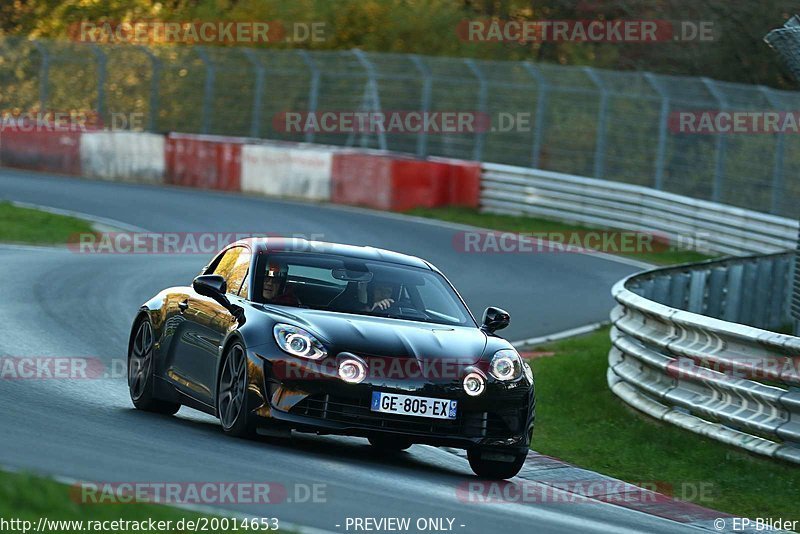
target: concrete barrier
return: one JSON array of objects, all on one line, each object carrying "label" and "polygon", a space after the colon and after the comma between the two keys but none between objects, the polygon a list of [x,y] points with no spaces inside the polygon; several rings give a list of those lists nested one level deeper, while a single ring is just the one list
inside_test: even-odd
[{"label": "concrete barrier", "polygon": [[81,175],[80,148],[80,131],[61,131],[39,130],[33,128],[31,132],[20,129],[3,129],[0,133],[0,165],[3,166],[76,175]]},{"label": "concrete barrier", "polygon": [[317,148],[302,148],[284,145],[245,145],[242,149],[241,184],[242,191],[274,196],[300,198],[310,200],[328,201],[331,197],[331,178],[334,150],[323,147]]},{"label": "concrete barrier", "polygon": [[480,187],[480,166],[476,163],[451,160],[422,160],[394,155],[351,153],[344,152],[334,155],[331,200],[336,203],[366,206],[384,210],[403,211],[416,207],[437,207],[449,205],[464,205],[477,207]]},{"label": "concrete barrier", "polygon": [[163,135],[122,131],[104,132],[90,132],[82,134],[80,138],[80,161],[83,175],[106,180],[132,182],[163,183],[165,171],[165,139]]},{"label": "concrete barrier", "polygon": [[165,146],[165,183],[190,187],[231,191],[241,191],[241,150],[247,140],[242,138],[177,134],[172,133],[167,136]]}]

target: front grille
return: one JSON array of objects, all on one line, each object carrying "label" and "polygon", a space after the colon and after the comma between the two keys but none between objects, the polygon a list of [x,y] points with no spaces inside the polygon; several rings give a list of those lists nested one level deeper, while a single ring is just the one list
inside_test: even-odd
[{"label": "front grille", "polygon": [[313,395],[296,404],[289,412],[293,414],[372,429],[431,435],[457,435],[467,437],[493,437],[504,438],[514,433],[507,420],[498,414],[483,412],[463,412],[460,408],[455,420],[433,419],[375,412],[370,410],[370,401],[368,397],[354,398],[347,398],[330,395]]}]

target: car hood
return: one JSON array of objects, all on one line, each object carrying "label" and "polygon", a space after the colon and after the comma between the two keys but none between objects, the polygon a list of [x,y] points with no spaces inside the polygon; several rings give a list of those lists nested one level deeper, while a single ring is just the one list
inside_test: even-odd
[{"label": "car hood", "polygon": [[[480,361],[487,342],[487,336],[475,326],[453,326],[361,315],[303,309],[297,313],[286,313],[285,307],[275,319],[283,323],[283,317],[319,336],[328,348],[330,354],[349,352],[363,356],[378,356],[390,358],[413,358],[421,361],[447,358],[462,364],[471,364]],[[264,306],[265,311],[272,312],[277,310]]]}]

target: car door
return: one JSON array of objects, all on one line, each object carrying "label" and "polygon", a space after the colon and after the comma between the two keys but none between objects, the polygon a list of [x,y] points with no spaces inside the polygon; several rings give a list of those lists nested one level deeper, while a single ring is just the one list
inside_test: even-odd
[{"label": "car door", "polygon": [[[209,405],[214,407],[214,389],[219,351],[223,339],[229,330],[236,325],[236,319],[224,306],[213,299],[198,294],[191,289],[190,294],[182,306],[182,315],[184,319],[181,330],[180,347],[173,359],[175,374],[179,376],[176,386],[187,394]],[[243,246],[236,246],[223,251],[209,266],[203,274],[218,274],[224,277],[228,286],[229,299],[235,304],[247,273],[251,256],[249,249]]]}]

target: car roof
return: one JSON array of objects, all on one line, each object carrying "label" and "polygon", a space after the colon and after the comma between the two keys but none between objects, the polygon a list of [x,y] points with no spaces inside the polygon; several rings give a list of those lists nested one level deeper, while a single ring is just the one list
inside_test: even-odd
[{"label": "car roof", "polygon": [[254,253],[279,252],[288,252],[326,254],[366,260],[381,261],[439,271],[429,263],[421,258],[371,246],[359,246],[289,237],[263,237],[243,239],[230,246],[246,244],[250,246]]}]

